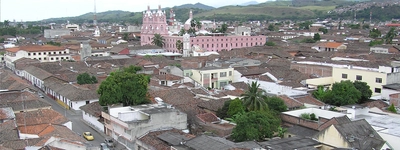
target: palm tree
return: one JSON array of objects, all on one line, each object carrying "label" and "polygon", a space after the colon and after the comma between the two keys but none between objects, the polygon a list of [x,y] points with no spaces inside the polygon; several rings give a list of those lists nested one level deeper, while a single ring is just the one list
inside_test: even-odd
[{"label": "palm tree", "polygon": [[196,20],[196,27],[199,31],[202,27],[202,23],[198,20]]},{"label": "palm tree", "polygon": [[248,84],[248,89],[245,93],[241,95],[242,97],[242,101],[244,102],[244,106],[246,107],[248,111],[263,111],[268,110],[268,106],[265,100],[267,98],[264,94],[263,96],[263,90],[259,90],[259,86],[260,86],[257,82],[253,82],[250,84]]},{"label": "palm tree", "polygon": [[162,47],[165,45],[165,39],[159,34],[155,34],[153,38],[152,37],[152,42],[151,43],[157,46]]},{"label": "palm tree", "polygon": [[186,32],[184,28],[181,28],[181,29],[178,34],[180,35],[178,36],[183,36]]},{"label": "palm tree", "polygon": [[9,26],[10,21],[9,20],[5,20],[4,22],[4,26],[7,27]]},{"label": "palm tree", "polygon": [[177,40],[179,41],[176,41],[176,47],[181,54],[183,52],[181,51],[183,48],[183,44],[181,40]]}]

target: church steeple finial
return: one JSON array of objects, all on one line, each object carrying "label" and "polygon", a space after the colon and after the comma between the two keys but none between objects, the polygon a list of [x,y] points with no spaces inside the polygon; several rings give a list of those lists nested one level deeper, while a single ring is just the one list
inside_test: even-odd
[{"label": "church steeple finial", "polygon": [[192,19],[193,19],[193,14],[191,9],[190,11],[189,18]]},{"label": "church steeple finial", "polygon": [[148,4],[147,9],[149,12],[150,10],[150,6]]}]

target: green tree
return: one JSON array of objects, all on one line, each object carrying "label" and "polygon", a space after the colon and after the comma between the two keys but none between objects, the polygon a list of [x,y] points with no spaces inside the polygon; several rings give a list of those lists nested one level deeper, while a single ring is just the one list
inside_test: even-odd
[{"label": "green tree", "polygon": [[153,36],[152,41],[151,43],[157,46],[162,47],[165,45],[165,41],[164,37],[159,34],[154,34],[154,38]]},{"label": "green tree", "polygon": [[182,53],[182,51],[181,51],[183,48],[183,42],[181,40],[177,40],[176,43],[176,47],[179,52]]},{"label": "green tree", "polygon": [[287,132],[287,128],[284,128],[280,126],[279,128],[278,126],[278,130],[277,133],[278,131],[278,136],[282,138],[283,138],[285,133]]},{"label": "green tree", "polygon": [[270,31],[275,31],[275,26],[273,24],[269,24],[268,28],[266,28]]},{"label": "green tree", "polygon": [[274,111],[281,112],[287,111],[287,107],[282,99],[278,97],[268,97],[266,98],[266,102],[267,104],[269,109]]},{"label": "green tree", "polygon": [[383,40],[373,40],[372,42],[371,40],[368,46],[382,45],[383,44]]},{"label": "green tree", "polygon": [[194,19],[193,18],[190,22],[190,24],[191,28],[195,28],[196,26],[196,20]]},{"label": "green tree", "polygon": [[83,74],[79,74],[77,77],[77,83],[81,85],[82,84],[93,84],[98,82],[96,77],[94,76],[91,77],[88,73],[81,73]]},{"label": "green tree", "polygon": [[345,81],[337,82],[333,84],[332,89],[326,96],[325,100],[325,104],[326,103],[337,106],[341,106],[345,105],[354,104],[358,102],[358,101],[361,97],[361,92],[356,89],[351,81],[347,80]]},{"label": "green tree", "polygon": [[4,38],[0,38],[0,43],[4,43],[5,39]]},{"label": "green tree", "polygon": [[232,101],[233,100],[227,100],[229,101],[225,101],[223,107],[219,109],[218,108],[216,115],[220,118],[228,118],[232,116],[229,116],[227,112],[228,112],[230,104]]},{"label": "green tree", "polygon": [[395,28],[391,27],[393,28],[390,28],[390,31],[386,34],[385,38],[386,44],[392,44],[393,37],[394,38],[397,34],[395,32]]},{"label": "green tree", "polygon": [[320,33],[315,33],[313,39],[314,41],[318,41],[322,39],[321,38],[319,34]]},{"label": "green tree", "polygon": [[387,109],[389,111],[395,113],[397,113],[396,107],[395,109],[393,102]]},{"label": "green tree", "polygon": [[181,29],[178,34],[179,36],[183,36],[186,32],[184,28],[181,28]]},{"label": "green tree", "polygon": [[278,131],[278,127],[280,127],[280,119],[272,113],[267,111],[268,112],[262,111],[252,111],[245,113],[236,119],[236,126],[233,130],[231,136],[235,142],[249,141],[256,140],[262,140],[265,138],[270,138],[273,136],[274,132]]},{"label": "green tree", "polygon": [[124,33],[123,36],[123,40],[128,41],[129,39],[129,34],[128,33]]},{"label": "green tree", "polygon": [[356,89],[361,92],[361,97],[359,101],[357,102],[360,104],[365,102],[369,100],[372,94],[372,92],[369,85],[365,82],[359,81],[355,81],[353,84]]},{"label": "green tree", "polygon": [[277,44],[273,43],[275,42],[269,41],[265,43],[265,46],[275,46]]},{"label": "green tree", "polygon": [[138,67],[130,66],[130,67],[119,70],[111,73],[100,85],[97,92],[100,96],[99,101],[100,105],[109,105],[114,104],[121,103],[126,106],[138,105],[148,103],[150,102],[147,94],[149,78],[147,75],[141,74],[135,74]]},{"label": "green tree", "polygon": [[228,29],[228,25],[224,23],[224,24],[221,25],[220,32],[222,33],[226,33],[227,29]]},{"label": "green tree", "polygon": [[322,32],[324,33],[322,34],[327,34],[328,33],[328,29],[324,28],[319,28],[318,30]]},{"label": "green tree", "polygon": [[195,35],[196,31],[194,28],[190,28],[186,31],[188,34],[192,34]]},{"label": "green tree", "polygon": [[5,20],[4,22],[4,26],[6,27],[10,27],[9,26],[10,21],[9,20]]},{"label": "green tree", "polygon": [[318,86],[316,91],[315,91],[311,94],[317,99],[321,101],[324,101],[325,96],[327,95],[327,90],[326,92],[324,86]]},{"label": "green tree", "polygon": [[236,98],[237,99],[232,100],[229,106],[228,112],[226,113],[230,116],[233,116],[238,113],[244,113],[245,109],[243,105],[243,103],[240,99]]},{"label": "green tree", "polygon": [[369,29],[370,25],[368,24],[363,24],[362,28],[365,29]]},{"label": "green tree", "polygon": [[202,27],[202,23],[198,20],[196,20],[196,27],[199,31]]},{"label": "green tree", "polygon": [[248,86],[248,90],[244,93],[240,96],[242,96],[242,100],[248,112],[249,111],[264,111],[268,110],[268,106],[266,102],[265,101],[266,96],[264,95],[264,91],[259,89],[259,85],[260,86],[257,82],[252,82],[251,84],[247,84]]},{"label": "green tree", "polygon": [[374,38],[382,37],[381,36],[381,32],[376,28],[372,28],[374,29],[370,30],[369,37]]}]

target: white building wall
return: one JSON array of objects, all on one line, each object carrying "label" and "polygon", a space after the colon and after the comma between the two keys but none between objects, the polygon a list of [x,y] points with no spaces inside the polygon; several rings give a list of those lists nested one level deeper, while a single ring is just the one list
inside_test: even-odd
[{"label": "white building wall", "polygon": [[[86,105],[86,101],[70,101],[68,98],[67,100],[67,104],[73,104],[71,105],[73,106],[69,105],[72,109],[76,110],[80,110],[79,106],[80,107],[84,105]],[[91,103],[96,102],[99,100],[97,99],[93,100],[88,100],[90,104]]]},{"label": "white building wall", "polygon": [[88,113],[84,112],[83,114],[82,112],[83,120],[84,120],[95,127],[100,131],[104,133],[104,124],[101,123],[97,120],[99,119],[93,116]]}]

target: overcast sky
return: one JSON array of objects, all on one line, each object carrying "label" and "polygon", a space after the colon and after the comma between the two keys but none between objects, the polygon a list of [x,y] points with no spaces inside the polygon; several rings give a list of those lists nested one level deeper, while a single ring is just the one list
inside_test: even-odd
[{"label": "overcast sky", "polygon": [[[21,21],[33,21],[51,18],[74,16],[78,16],[86,13],[94,11],[94,0],[1,0],[1,21],[7,20],[11,21],[16,20],[17,22]],[[159,4],[163,7],[171,7],[189,3],[193,4],[199,2],[211,6],[222,6],[227,4],[232,5],[241,4],[250,1],[264,2],[267,0],[227,0],[229,1],[221,0],[96,0],[97,12],[102,12],[110,10],[121,10],[135,12],[146,10],[148,4],[152,9],[157,8]]]}]

